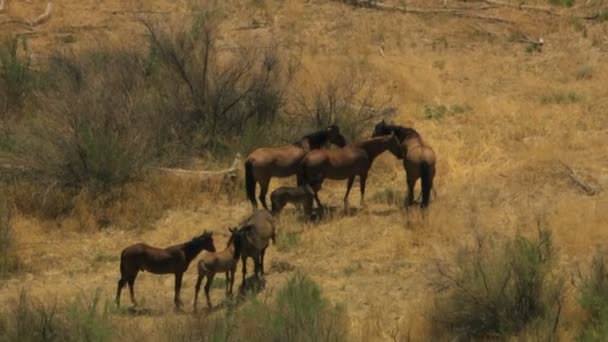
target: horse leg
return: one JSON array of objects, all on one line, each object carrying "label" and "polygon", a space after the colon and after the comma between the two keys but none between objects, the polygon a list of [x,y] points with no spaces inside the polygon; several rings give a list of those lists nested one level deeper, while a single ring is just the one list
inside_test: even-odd
[{"label": "horse leg", "polygon": [[230,281],[229,294],[232,295],[233,291],[233,287],[235,279],[236,267],[236,265],[230,269]]},{"label": "horse leg", "polygon": [[198,297],[202,281],[205,275],[201,273],[199,273],[195,287],[195,294],[193,306],[194,312],[198,311],[197,310]]},{"label": "horse leg", "polygon": [[241,259],[242,263],[242,283],[244,286],[245,282],[247,269],[246,264],[247,259],[244,255]]},{"label": "horse leg", "polygon": [[261,274],[263,277],[265,273],[264,270],[264,260],[265,252],[267,248],[268,247],[266,247],[261,250],[260,261],[260,266]]},{"label": "horse leg", "polygon": [[180,292],[183,274],[184,273],[176,273],[175,276],[175,291],[174,302],[177,310],[180,310],[182,304],[180,298]]},{"label": "horse leg", "polygon": [[212,309],[212,306],[209,293],[212,282],[215,275],[214,273],[211,273],[207,275],[207,280],[204,288],[207,301],[208,308]]},{"label": "horse leg", "polygon": [[266,201],[266,197],[268,190],[270,181],[270,177],[269,177],[266,179],[260,180],[260,184],[261,190],[259,197],[259,198],[262,203],[263,207],[267,210],[268,210],[268,207]]},{"label": "horse leg", "polygon": [[258,279],[259,281],[260,277],[260,264],[261,266],[260,260],[261,254],[262,253],[258,252],[253,256],[254,264],[254,274],[257,280]]},{"label": "horse leg", "polygon": [[136,279],[137,275],[137,273],[136,272],[133,276],[128,279],[127,278],[127,282],[129,287],[130,294],[130,298],[133,305],[133,306],[137,306],[137,303],[135,299],[134,290],[134,283]]},{"label": "horse leg", "polygon": [[121,276],[121,277],[118,282],[118,286],[116,296],[115,302],[118,307],[120,306],[120,299],[122,290],[126,284],[127,283],[126,279]]},{"label": "horse leg", "polygon": [[350,193],[354,180],[355,176],[352,176],[348,179],[347,184],[347,190],[344,197],[344,209],[345,213],[348,209],[349,205],[348,197]]},{"label": "horse leg", "polygon": [[365,193],[366,179],[368,175],[367,172],[366,172],[359,175],[360,185],[361,198],[360,202],[361,208],[365,208],[366,206],[365,198]]}]

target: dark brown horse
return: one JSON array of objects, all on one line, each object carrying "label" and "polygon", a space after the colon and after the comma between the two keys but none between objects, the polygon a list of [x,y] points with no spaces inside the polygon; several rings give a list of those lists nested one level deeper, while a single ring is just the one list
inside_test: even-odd
[{"label": "dark brown horse", "polygon": [[416,183],[419,178],[421,179],[422,195],[421,208],[428,207],[431,192],[436,171],[436,156],[434,150],[424,142],[422,138],[418,132],[412,128],[388,124],[383,120],[375,125],[372,137],[376,137],[391,134],[395,134],[403,146],[404,152],[403,164],[406,175],[408,190],[406,200],[406,205],[410,206],[414,204],[414,188]]},{"label": "dark brown horse", "polygon": [[318,196],[318,192],[324,179],[329,179],[340,180],[347,179],[347,189],[344,198],[344,209],[348,209],[348,197],[355,178],[359,175],[361,196],[361,206],[365,208],[365,202],[364,198],[366,181],[369,171],[375,158],[388,149],[396,156],[400,156],[402,152],[401,144],[393,134],[385,136],[373,138],[369,140],[353,143],[341,148],[329,150],[314,150],[307,154],[300,166],[299,182],[305,184],[311,185],[318,208],[322,211],[323,209]]},{"label": "dark brown horse", "polygon": [[257,182],[261,188],[259,198],[264,208],[268,210],[266,198],[270,181],[272,177],[289,177],[297,173],[299,163],[309,151],[319,149],[328,142],[341,147],[345,146],[346,142],[345,138],[340,133],[339,128],[335,125],[330,125],[322,130],[312,133],[289,145],[259,148],[250,153],[245,161],[245,172],[246,188],[247,196],[255,210],[258,206],[255,196]]},{"label": "dark brown horse", "polygon": [[130,246],[124,249],[121,254],[120,267],[121,278],[118,282],[118,287],[116,297],[116,304],[120,306],[120,298],[123,287],[128,283],[130,292],[131,300],[135,307],[137,304],[134,294],[134,283],[137,276],[140,271],[147,271],[156,274],[175,274],[175,293],[174,302],[178,310],[182,305],[179,295],[181,287],[183,273],[187,270],[189,265],[194,258],[204,249],[208,251],[215,252],[212,232],[205,231],[203,234],[185,243],[168,247],[163,249],[150,246],[144,243],[138,243]]}]

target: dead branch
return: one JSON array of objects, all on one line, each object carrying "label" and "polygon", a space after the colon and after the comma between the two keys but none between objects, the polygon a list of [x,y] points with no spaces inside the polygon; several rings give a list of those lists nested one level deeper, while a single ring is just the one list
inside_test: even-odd
[{"label": "dead branch", "polygon": [[237,153],[234,160],[232,164],[229,168],[222,170],[217,171],[199,170],[188,170],[176,168],[153,167],[153,169],[170,173],[177,174],[198,175],[201,179],[205,179],[214,176],[220,176],[224,175],[233,174],[237,172],[240,164],[241,164],[241,154]]},{"label": "dead branch", "polygon": [[582,179],[578,173],[573,169],[565,163],[563,161],[559,160],[560,163],[567,169],[569,173],[569,177],[582,189],[588,194],[586,195],[592,196],[599,193],[601,191],[595,187],[590,185]]},{"label": "dead branch", "polygon": [[493,8],[496,5],[489,5],[481,7],[459,8],[432,8],[428,9],[408,7],[388,5],[372,0],[333,0],[336,1],[344,2],[353,6],[388,11],[398,12],[410,14],[441,14],[465,17],[500,23],[512,23],[509,20],[497,17],[489,16],[484,16],[476,14],[468,13],[465,11],[474,10],[480,10]]},{"label": "dead branch", "polygon": [[[45,11],[34,19],[30,20],[24,18],[9,16],[9,19],[0,23],[0,25],[11,24],[19,24],[31,27],[34,27],[47,22],[50,18],[53,10],[53,2],[49,1],[46,6]],[[1,12],[7,9],[6,0],[0,0],[0,12]]]},{"label": "dead branch", "polygon": [[516,8],[521,10],[525,10],[540,11],[552,15],[560,16],[560,13],[554,12],[552,8],[547,7],[543,7],[528,5],[521,3],[515,4],[502,1],[494,0],[484,0],[484,3],[491,5],[506,7]]}]

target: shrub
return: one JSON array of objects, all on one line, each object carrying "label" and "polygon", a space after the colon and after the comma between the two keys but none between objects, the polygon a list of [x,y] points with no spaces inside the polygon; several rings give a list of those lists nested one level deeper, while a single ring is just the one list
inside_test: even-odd
[{"label": "shrub", "polygon": [[605,253],[597,253],[592,262],[589,274],[583,278],[583,282],[579,299],[579,303],[583,309],[587,312],[587,321],[578,339],[582,341],[605,341],[608,337],[608,266]]},{"label": "shrub", "polygon": [[11,213],[8,201],[6,199],[4,194],[0,193],[0,279],[3,278],[19,269],[20,264],[16,249],[11,223]]},{"label": "shrub", "polygon": [[30,299],[27,291],[22,290],[17,303],[13,304],[4,314],[5,323],[1,326],[4,331],[0,330],[7,341],[110,341],[112,336],[112,328],[107,307],[101,305],[99,291],[91,298],[82,297],[74,301],[65,307],[61,307],[55,303],[51,304],[43,304]]},{"label": "shrub", "polygon": [[576,74],[576,79],[579,80],[588,80],[592,79],[593,73],[593,68],[589,65],[582,65],[577,69]]},{"label": "shrub", "polygon": [[453,271],[438,267],[438,279],[436,284],[442,288],[451,290],[443,300],[437,304],[433,317],[434,332],[440,335],[456,335],[467,338],[484,338],[500,336],[504,338],[520,332],[533,324],[548,323],[555,334],[561,311],[562,295],[562,280],[552,274],[554,254],[550,231],[540,228],[538,241],[532,241],[519,235],[505,243],[500,247],[493,242],[488,246],[479,239],[477,249],[464,249],[459,253],[457,269]]},{"label": "shrub", "polygon": [[6,127],[9,121],[15,117],[19,112],[24,103],[24,99],[28,96],[32,86],[32,72],[30,68],[30,58],[19,56],[18,51],[20,42],[26,49],[26,41],[15,38],[10,38],[0,42],[0,128]]},{"label": "shrub", "polygon": [[337,306],[333,306],[323,297],[319,286],[306,276],[298,274],[290,278],[285,286],[278,290],[276,300],[272,303],[265,303],[251,296],[243,307],[236,307],[232,301],[226,302],[227,306],[224,316],[213,319],[203,315],[178,321],[168,320],[160,327],[161,333],[167,340],[176,341],[292,341],[347,341],[346,317],[344,308]]},{"label": "shrub", "polygon": [[575,103],[581,101],[581,97],[574,92],[558,92],[546,95],[541,98],[541,104],[570,104]]},{"label": "shrub", "polygon": [[282,252],[285,252],[290,250],[294,248],[300,241],[300,236],[298,233],[294,232],[285,232],[284,234],[280,234],[277,240],[277,249]]}]

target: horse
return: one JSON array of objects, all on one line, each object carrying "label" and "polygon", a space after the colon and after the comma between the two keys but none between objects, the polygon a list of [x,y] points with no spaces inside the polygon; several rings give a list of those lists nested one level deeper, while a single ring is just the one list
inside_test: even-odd
[{"label": "horse", "polygon": [[203,278],[208,277],[204,288],[208,307],[212,309],[212,306],[209,294],[210,288],[216,273],[225,272],[226,280],[226,296],[232,294],[235,273],[237,264],[240,257],[240,244],[239,240],[243,234],[238,232],[237,228],[229,228],[231,235],[224,250],[219,252],[205,253],[199,261],[197,266],[198,270],[198,278],[195,287],[195,294],[193,307],[195,312],[197,309],[198,296]]},{"label": "horse", "polygon": [[352,143],[344,147],[330,150],[314,150],[307,154],[300,164],[299,182],[310,185],[314,183],[316,186],[310,189],[314,194],[315,201],[322,213],[323,208],[318,196],[318,189],[325,178],[329,179],[340,180],[347,179],[347,189],[344,198],[344,210],[347,210],[349,205],[348,197],[356,175],[359,176],[361,196],[361,206],[366,207],[364,198],[366,181],[369,171],[375,158],[388,149],[395,155],[401,155],[402,151],[401,146],[395,135],[386,135],[388,136],[376,137],[368,140]]},{"label": "horse", "polygon": [[260,279],[259,275],[264,275],[264,256],[270,240],[276,245],[276,230],[274,218],[270,212],[264,209],[256,209],[241,225],[238,231],[242,232],[243,236],[237,240],[238,248],[239,249],[242,263],[242,282],[245,282],[247,270],[246,263],[248,257],[252,258],[254,262],[254,271],[256,278]]},{"label": "horse", "polygon": [[120,262],[120,272],[121,276],[118,285],[116,297],[116,304],[120,307],[120,298],[123,287],[128,283],[130,292],[131,300],[134,306],[138,306],[134,295],[134,283],[139,271],[146,271],[156,274],[175,274],[175,293],[174,302],[178,311],[182,304],[179,296],[183,275],[188,268],[192,260],[204,249],[211,252],[215,252],[215,248],[213,240],[212,233],[205,230],[200,236],[195,237],[189,241],[181,244],[168,247],[163,249],[151,246],[144,243],[137,243],[125,248],[121,253]]},{"label": "horse", "polygon": [[346,146],[346,140],[340,133],[339,127],[335,125],[331,125],[323,129],[307,135],[291,144],[282,146],[258,148],[249,154],[244,163],[245,169],[246,192],[254,210],[257,209],[258,205],[255,196],[257,183],[259,183],[261,188],[259,198],[264,208],[268,210],[266,199],[269,184],[272,177],[278,177],[282,178],[291,176],[296,174],[300,162],[309,151],[319,149],[328,142],[340,147]]},{"label": "horse", "polygon": [[279,215],[282,210],[287,203],[297,204],[301,204],[303,207],[305,215],[310,216],[312,212],[314,193],[304,186],[294,187],[288,187],[284,186],[276,189],[271,193],[270,197],[272,210],[271,209],[271,214],[275,216]]},{"label": "horse", "polygon": [[396,157],[403,160],[403,165],[406,175],[408,190],[406,197],[406,204],[408,207],[414,204],[414,188],[417,181],[420,177],[421,181],[422,192],[421,190],[422,200],[419,207],[424,208],[428,207],[436,169],[436,155],[433,149],[424,142],[420,134],[412,128],[396,125],[387,124],[384,120],[375,125],[372,137],[376,137],[391,134],[395,134],[401,143],[405,152],[402,158]]}]

